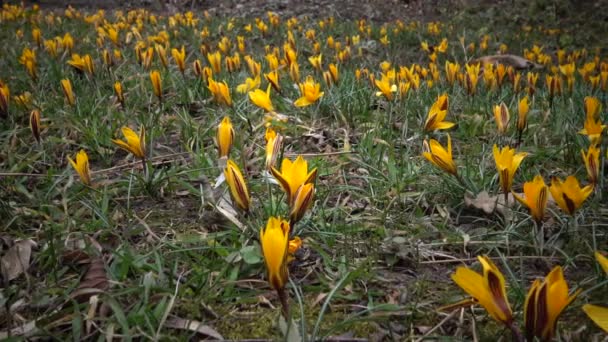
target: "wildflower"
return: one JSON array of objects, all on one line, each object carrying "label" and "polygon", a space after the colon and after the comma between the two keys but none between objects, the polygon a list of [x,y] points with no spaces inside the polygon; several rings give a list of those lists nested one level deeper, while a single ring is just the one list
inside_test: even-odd
[{"label": "wildflower", "polygon": [[276,91],[280,93],[281,89],[279,81],[279,74],[277,70],[276,70],[264,75],[266,79],[272,86]]},{"label": "wildflower", "polygon": [[67,79],[63,79],[59,82],[61,82],[61,86],[65,97],[67,101],[70,106],[74,106],[75,104],[75,96],[72,90],[71,80]]},{"label": "wildflower", "polygon": [[267,127],[265,135],[266,145],[266,153],[265,164],[267,169],[270,170],[274,166],[282,145],[283,137],[279,134],[274,131],[271,127]]},{"label": "wildflower", "polygon": [[244,83],[238,85],[236,89],[238,93],[246,93],[256,89],[259,88],[260,84],[260,77],[258,76],[253,77],[255,78],[247,77]]},{"label": "wildflower", "polygon": [[214,53],[208,53],[207,55],[207,59],[213,70],[214,74],[219,74],[221,71],[221,54],[218,50]]},{"label": "wildflower", "polygon": [[230,151],[233,144],[235,134],[233,126],[229,117],[226,115],[218,126],[217,131],[217,138],[216,136],[218,146],[219,158],[228,157]]},{"label": "wildflower", "polygon": [[167,56],[165,48],[161,45],[159,44],[155,44],[154,51],[155,49],[156,53],[160,60],[163,67],[167,68],[168,64]]},{"label": "wildflower", "polygon": [[503,102],[499,105],[495,105],[493,109],[493,111],[496,123],[499,133],[504,134],[505,134],[508,128],[508,124],[510,119],[509,111],[505,103]]},{"label": "wildflower", "polygon": [[317,173],[317,169],[315,168],[309,172],[308,169],[308,164],[306,160],[299,155],[294,162],[286,158],[283,159],[280,172],[275,168],[271,166],[271,172],[286,193],[287,195],[288,203],[292,208],[296,197],[296,193],[302,184],[314,183]]},{"label": "wildflower", "polygon": [[301,91],[301,97],[297,99],[293,104],[298,107],[302,107],[310,105],[314,103],[320,99],[325,93],[320,91],[320,84],[314,81],[314,79],[309,75],[303,83],[299,83],[300,93]]},{"label": "wildflower", "polygon": [[448,106],[448,94],[444,94],[439,97],[431,107],[428,113],[424,128],[425,132],[448,129],[454,126],[455,123],[444,121],[447,114]]},{"label": "wildflower", "polygon": [[36,141],[39,143],[41,142],[40,132],[41,128],[41,115],[39,110],[35,109],[31,111],[29,121],[32,134]]},{"label": "wildflower", "polygon": [[300,79],[300,77],[299,64],[295,61],[291,63],[289,67],[289,73],[290,77],[294,83],[299,83]]},{"label": "wildflower", "polygon": [[313,68],[319,70],[317,71],[321,71],[322,69],[322,54],[320,54],[316,56],[312,56],[308,59]]},{"label": "wildflower", "polygon": [[552,178],[550,187],[549,188],[553,198],[557,204],[563,211],[572,216],[573,216],[576,211],[593,191],[593,185],[588,185],[583,188],[581,188],[579,183],[575,176],[572,175],[567,177],[563,183],[559,178]]},{"label": "wildflower", "polygon": [[375,80],[374,83],[379,90],[380,91],[376,92],[376,96],[384,96],[388,101],[392,101],[393,97],[394,99],[393,93],[398,91],[397,86],[396,84],[391,84],[391,82],[389,78],[386,74],[383,74],[381,80]]},{"label": "wildflower", "polygon": [[251,101],[254,105],[263,109],[267,112],[273,112],[274,110],[270,97],[270,93],[271,85],[269,84],[266,91],[260,89],[256,89],[248,93]]},{"label": "wildflower", "polygon": [[181,49],[179,50],[175,48],[172,49],[171,52],[173,58],[180,71],[183,75],[185,71],[185,57],[186,59],[185,47],[182,45]]},{"label": "wildflower", "polygon": [[528,96],[533,96],[535,92],[536,89],[536,85],[539,75],[538,73],[530,72],[529,73],[528,71],[527,76]]},{"label": "wildflower", "polygon": [[551,341],[555,334],[557,320],[562,312],[576,297],[580,291],[580,289],[570,296],[568,293],[568,286],[564,278],[561,266],[556,266],[546,277],[542,282],[538,278],[534,281],[526,297],[524,307],[524,315],[526,338],[529,341],[533,341],[535,336],[543,341]]},{"label": "wildflower", "polygon": [[458,63],[454,63],[447,61],[446,60],[445,66],[446,78],[450,86],[453,86],[454,82],[455,82],[460,71],[460,67]]},{"label": "wildflower", "polygon": [[452,153],[451,138],[449,134],[447,136],[448,139],[447,144],[447,151],[436,139],[431,139],[429,144],[425,139],[423,146],[423,156],[429,161],[433,164],[446,172],[455,176],[457,175],[457,168],[453,160]]},{"label": "wildflower", "polygon": [[604,256],[599,252],[598,253],[596,250],[595,255],[597,261],[600,265],[604,272],[608,275],[608,258]]},{"label": "wildflower", "polygon": [[113,87],[118,101],[124,109],[125,104],[125,100],[123,91],[122,84],[118,81],[116,81]]},{"label": "wildflower", "polygon": [[261,71],[261,64],[255,61],[252,57],[247,55],[244,58],[248,66],[251,76],[256,77],[260,75]]},{"label": "wildflower", "polygon": [[465,87],[469,95],[475,95],[476,91],[480,69],[480,64],[467,64],[465,66],[466,72],[464,77],[464,81]]},{"label": "wildflower", "polygon": [[74,169],[78,174],[83,184],[90,186],[91,184],[91,178],[89,166],[88,155],[84,150],[80,150],[76,156],[76,161],[72,160],[68,155],[68,160]]},{"label": "wildflower", "polygon": [[525,96],[519,101],[518,106],[518,114],[517,129],[520,135],[523,132],[527,125],[527,115],[529,111],[528,98],[529,97]]},{"label": "wildflower", "polygon": [[503,275],[492,261],[486,256],[478,256],[478,260],[482,265],[484,273],[480,274],[466,267],[458,267],[455,273],[451,276],[453,281],[482,306],[483,306],[492,318],[507,325],[512,324],[512,312],[506,294],[505,281]]},{"label": "wildflower", "polygon": [[329,73],[334,84],[337,84],[339,80],[339,71],[337,66],[333,63],[331,63],[328,68],[329,68]]},{"label": "wildflower", "polygon": [[78,54],[72,54],[72,55],[71,59],[67,62],[69,65],[82,72],[86,72],[87,74],[92,75],[94,74],[94,65],[91,56],[88,54],[82,57]]},{"label": "wildflower", "polygon": [[160,101],[162,101],[162,88],[161,77],[159,71],[155,70],[153,70],[149,75],[153,87],[153,91],[156,96],[159,100]]},{"label": "wildflower", "polygon": [[596,117],[595,114],[587,115],[584,124],[584,128],[578,132],[579,134],[586,135],[590,141],[591,145],[599,145],[601,139],[601,135],[606,127],[607,126],[602,124],[599,118],[599,113]]},{"label": "wildflower", "polygon": [[10,91],[8,87],[9,86],[5,84],[0,81],[0,116],[7,116],[8,114],[8,109],[10,98]]},{"label": "wildflower", "polygon": [[208,88],[212,94],[216,102],[220,104],[224,104],[230,107],[232,106],[232,101],[229,89],[225,82],[217,82],[210,78],[208,80]]},{"label": "wildflower", "polygon": [[594,185],[598,183],[599,179],[600,163],[599,164],[600,148],[596,145],[590,145],[586,154],[582,148],[581,150],[581,154],[583,158],[589,180]]},{"label": "wildflower", "polygon": [[37,62],[36,55],[35,51],[32,50],[28,48],[24,48],[21,55],[19,59],[19,63],[25,66],[26,69],[30,77],[35,80],[37,78],[36,63]]},{"label": "wildflower", "polygon": [[140,129],[139,135],[130,128],[125,126],[123,126],[121,130],[127,142],[117,139],[112,139],[112,142],[121,148],[128,152],[132,153],[134,156],[143,160],[145,159],[146,150],[145,143],[145,130],[143,126]]},{"label": "wildflower", "polygon": [[493,145],[493,153],[496,166],[499,176],[500,184],[504,194],[510,193],[515,173],[523,160],[528,155],[525,152],[515,153],[515,150],[507,146],[499,149],[497,145]]},{"label": "wildflower", "polygon": [[248,189],[243,176],[240,170],[234,161],[228,158],[226,166],[224,170],[224,175],[229,186],[232,197],[237,207],[244,211],[248,211],[251,203],[250,196]]},{"label": "wildflower", "polygon": [[583,310],[589,317],[592,320],[602,329],[608,334],[608,308],[590,304],[585,304],[582,308]]},{"label": "wildflower", "polygon": [[278,217],[270,217],[265,228],[262,228],[260,232],[260,241],[263,253],[268,276],[268,282],[277,291],[282,290],[288,281],[288,274],[287,263],[290,226],[288,222]]},{"label": "wildflower", "polygon": [[561,95],[562,89],[561,83],[561,79],[559,75],[548,75],[547,74],[546,79],[547,88],[549,92],[549,97],[552,98],[557,95]]},{"label": "wildflower", "polygon": [[544,214],[548,198],[548,189],[541,175],[536,175],[532,182],[525,182],[523,188],[524,196],[526,197],[523,198],[513,192],[514,197],[523,205],[528,207],[534,220],[539,223],[543,220]]},{"label": "wildflower", "polygon": [[290,223],[293,227],[303,216],[312,203],[313,196],[315,191],[313,183],[305,183],[300,186],[297,190],[294,196],[294,200],[291,206],[290,213]]}]

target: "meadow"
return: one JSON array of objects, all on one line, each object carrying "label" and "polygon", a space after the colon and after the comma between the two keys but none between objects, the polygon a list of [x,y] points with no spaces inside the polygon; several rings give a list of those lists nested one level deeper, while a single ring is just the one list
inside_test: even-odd
[{"label": "meadow", "polygon": [[581,21],[567,25],[505,11],[486,23],[465,12],[440,20],[397,20],[380,23],[364,19],[347,20],[309,15],[288,18],[272,11],[258,17],[241,18],[190,10],[170,14],[143,9],[121,10],[50,9],[4,4],[0,16],[0,198],[0,338],[71,340],[148,340],[249,339],[297,341],[426,340],[602,341],[608,331],[608,185],[606,181],[608,84],[608,49],[596,33],[608,28]]}]

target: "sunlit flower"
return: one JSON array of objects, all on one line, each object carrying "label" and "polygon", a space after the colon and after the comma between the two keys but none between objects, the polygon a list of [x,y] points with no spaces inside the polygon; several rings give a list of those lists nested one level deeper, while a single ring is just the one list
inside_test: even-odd
[{"label": "sunlit flower", "polygon": [[313,183],[305,183],[300,186],[297,190],[294,196],[294,200],[291,206],[290,213],[290,223],[293,227],[304,215],[312,203],[313,198],[315,190]]},{"label": "sunlit flower", "polygon": [[218,126],[217,131],[217,140],[219,156],[220,158],[224,157],[228,157],[234,141],[235,134],[233,126],[229,117],[225,116]]},{"label": "sunlit flower", "polygon": [[281,172],[272,166],[271,172],[286,193],[289,205],[292,207],[295,200],[297,190],[301,185],[309,183],[314,183],[317,173],[317,168],[315,168],[309,172],[308,169],[308,164],[306,160],[299,155],[293,163],[289,158],[284,158],[281,165]]},{"label": "sunlit flower", "polygon": [[300,81],[300,76],[299,65],[298,63],[294,61],[294,62],[290,64],[289,69],[289,73],[290,77],[294,83],[299,83]]},{"label": "sunlit flower", "polygon": [[329,68],[329,73],[334,84],[337,84],[339,80],[339,71],[337,66],[333,63],[331,63],[328,68]]},{"label": "sunlit flower", "polygon": [[8,85],[5,84],[0,81],[0,116],[6,116],[8,115],[8,111],[10,98],[10,91]]},{"label": "sunlit flower", "polygon": [[112,139],[112,142],[124,150],[131,153],[136,157],[141,159],[145,159],[146,150],[145,141],[145,130],[143,126],[141,126],[139,135],[130,128],[124,125],[121,130],[126,140]]},{"label": "sunlit flower", "polygon": [[547,88],[549,93],[549,97],[552,98],[557,95],[561,95],[562,91],[562,87],[561,78],[559,75],[548,75],[546,76],[546,80]]},{"label": "sunlit flower", "polygon": [[524,315],[526,338],[529,341],[533,341],[535,336],[542,341],[548,341],[552,340],[555,334],[557,320],[562,312],[576,297],[580,293],[580,289],[570,296],[568,286],[564,278],[561,266],[556,266],[546,277],[542,282],[538,279],[535,280],[527,294],[524,306]]},{"label": "sunlit flower", "polygon": [[153,70],[150,74],[149,76],[152,84],[153,90],[154,93],[159,100],[160,101],[162,101],[162,88],[161,77],[159,71],[155,70]]},{"label": "sunlit flower", "polygon": [[279,91],[280,93],[281,89],[279,81],[279,74],[277,70],[273,71],[264,75],[266,79],[278,93]]},{"label": "sunlit flower", "polygon": [[523,188],[524,198],[513,192],[514,197],[524,206],[528,207],[533,218],[537,222],[541,222],[543,219],[548,198],[548,188],[545,183],[543,177],[540,175],[536,175],[532,182],[525,182]]},{"label": "sunlit flower", "polygon": [[530,72],[528,72],[527,75],[528,96],[533,96],[536,90],[536,85],[539,75],[538,73]]},{"label": "sunlit flower", "polygon": [[429,161],[436,166],[448,173],[453,175],[457,175],[457,169],[456,165],[453,160],[452,153],[451,138],[449,134],[447,134],[447,150],[435,139],[431,139],[429,144],[425,139],[423,145],[423,156]]},{"label": "sunlit flower", "polygon": [[312,56],[308,59],[313,68],[319,70],[317,71],[321,71],[322,69],[322,54],[320,54],[316,56]]},{"label": "sunlit flower", "polygon": [[118,81],[116,81],[113,86],[116,97],[118,101],[124,109],[125,103],[124,93],[123,91],[122,84]]},{"label": "sunlit flower", "polygon": [[469,95],[475,95],[477,86],[480,69],[480,64],[466,64],[465,67],[466,71],[464,77],[464,84],[467,91]]},{"label": "sunlit flower", "polygon": [[574,215],[575,211],[582,206],[583,203],[592,192],[594,187],[591,184],[581,188],[579,183],[575,176],[572,175],[567,177],[563,183],[558,177],[552,178],[549,189],[553,198],[558,206],[566,213],[570,215]]},{"label": "sunlit flower", "polygon": [[510,120],[510,116],[508,108],[504,102],[499,105],[495,105],[493,108],[493,112],[498,131],[502,134],[505,134],[508,128],[509,120]]},{"label": "sunlit flower", "polygon": [[447,80],[449,85],[452,86],[457,79],[457,76],[460,72],[460,65],[457,63],[453,63],[449,61],[446,60],[445,65],[446,80]]},{"label": "sunlit flower", "polygon": [[80,150],[76,156],[76,161],[72,160],[68,155],[68,160],[72,166],[79,176],[83,184],[90,186],[91,184],[91,178],[89,166],[88,155],[84,150]]},{"label": "sunlit flower", "polygon": [[524,131],[527,126],[527,115],[529,111],[528,98],[529,97],[525,96],[519,101],[518,106],[518,114],[517,129],[520,133],[520,134]]},{"label": "sunlit flower", "polygon": [[288,281],[288,272],[287,263],[289,239],[290,226],[288,222],[280,218],[274,217],[270,217],[265,228],[262,228],[260,232],[260,239],[266,267],[269,284],[276,290],[282,290]]},{"label": "sunlit flower", "polygon": [[248,77],[246,79],[244,83],[238,85],[236,89],[237,91],[238,92],[243,94],[248,92],[259,88],[261,81],[259,76],[255,76],[254,78]]},{"label": "sunlit flower", "polygon": [[500,183],[503,193],[510,193],[515,173],[523,160],[528,154],[524,152],[516,153],[515,149],[513,149],[507,146],[499,149],[497,145],[493,145],[493,154],[496,166],[499,176]]},{"label": "sunlit flower", "polygon": [[607,125],[603,125],[599,118],[599,114],[595,115],[592,113],[591,115],[587,115],[584,124],[584,128],[578,132],[579,134],[586,135],[592,145],[599,145],[601,140],[601,136],[603,132]]},{"label": "sunlit flower", "polygon": [[444,121],[447,114],[448,106],[448,94],[444,94],[438,97],[438,98],[431,107],[428,113],[424,128],[424,131],[429,132],[437,130],[441,130],[448,129],[456,125],[455,123]]},{"label": "sunlit flower", "polygon": [[228,159],[224,172],[225,179],[229,186],[230,191],[233,199],[238,208],[244,211],[248,211],[250,206],[251,201],[249,192],[246,183],[242,174],[238,166],[230,159]]},{"label": "sunlit flower", "polygon": [[608,334],[608,308],[590,304],[585,304],[582,308],[583,310],[588,316],[594,322],[602,329]]},{"label": "sunlit flower", "polygon": [[175,48],[172,49],[171,52],[173,58],[181,73],[184,74],[185,70],[185,57],[186,59],[185,47],[182,45],[181,49],[179,50]]},{"label": "sunlit flower", "polygon": [[67,63],[71,66],[82,72],[86,72],[87,74],[92,75],[94,74],[94,65],[91,56],[88,54],[81,57],[79,54],[72,54],[71,60],[70,58]]},{"label": "sunlit flower", "polygon": [[310,105],[318,101],[324,94],[324,92],[320,91],[320,84],[315,81],[312,76],[309,75],[303,83],[299,83],[300,93],[301,91],[301,97],[297,99],[293,104],[298,107],[302,107]]},{"label": "sunlit flower", "polygon": [[220,51],[216,51],[215,53],[208,53],[207,55],[207,59],[213,70],[214,74],[219,74],[221,71],[221,63],[222,57]]},{"label": "sunlit flower", "polygon": [[74,106],[76,101],[74,93],[73,93],[71,81],[68,79],[63,79],[59,82],[61,82],[61,86],[66,100],[70,106]]},{"label": "sunlit flower", "polygon": [[29,121],[31,131],[33,136],[38,143],[42,142],[41,141],[40,130],[41,132],[41,115],[39,110],[35,109],[31,111]]},{"label": "sunlit flower", "polygon": [[374,83],[379,90],[380,91],[376,92],[376,96],[384,96],[388,101],[392,101],[394,97],[393,93],[397,92],[397,86],[396,84],[392,84],[390,78],[385,75],[387,74],[383,74],[381,80],[375,80]]},{"label": "sunlit flower", "polygon": [[28,48],[24,48],[21,55],[19,59],[19,63],[25,66],[26,69],[30,77],[35,80],[37,78],[36,61],[37,63],[36,55],[35,51],[32,50]]},{"label": "sunlit flower", "polygon": [[581,155],[582,155],[587,172],[589,180],[592,184],[597,184],[599,180],[600,164],[600,148],[595,145],[590,145],[586,154],[582,148],[581,151]]},{"label": "sunlit flower", "polygon": [[225,82],[217,82],[210,78],[208,80],[208,88],[212,94],[216,102],[220,104],[224,104],[230,107],[232,106],[232,100],[228,86]]},{"label": "sunlit flower", "polygon": [[274,110],[270,97],[270,93],[271,85],[269,84],[266,91],[260,89],[256,89],[248,93],[250,99],[252,103],[258,107],[263,109],[267,112],[273,112]]},{"label": "sunlit flower", "polygon": [[475,301],[485,308],[489,315],[494,319],[507,325],[511,324],[513,319],[511,310],[506,293],[506,289],[504,276],[488,256],[478,256],[478,260],[482,265],[484,273],[480,274],[466,267],[458,267],[455,273],[451,276],[453,281],[468,294],[475,299]]},{"label": "sunlit flower", "polygon": [[276,133],[271,127],[267,127],[265,135],[266,145],[266,149],[265,164],[267,169],[270,170],[275,165],[276,161],[281,149],[283,139],[282,135]]}]

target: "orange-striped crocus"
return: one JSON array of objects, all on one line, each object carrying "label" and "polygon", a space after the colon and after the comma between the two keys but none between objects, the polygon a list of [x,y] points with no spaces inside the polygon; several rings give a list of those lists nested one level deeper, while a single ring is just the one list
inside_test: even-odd
[{"label": "orange-striped crocus", "polygon": [[74,106],[76,101],[74,93],[72,89],[72,85],[70,80],[68,79],[63,79],[59,82],[61,82],[61,86],[66,100],[70,106]]},{"label": "orange-striped crocus", "polygon": [[503,134],[507,133],[510,116],[508,108],[504,102],[499,105],[495,105],[493,108],[493,112],[498,131],[499,133]]},{"label": "orange-striped crocus", "polygon": [[68,155],[68,160],[72,166],[79,176],[83,184],[90,186],[91,184],[91,176],[89,166],[89,162],[87,153],[83,150],[80,150],[76,156],[76,161],[72,160]]},{"label": "orange-striped crocus", "polygon": [[276,161],[281,149],[283,139],[282,135],[274,131],[271,127],[267,127],[265,135],[266,144],[266,148],[265,165],[267,170],[271,170],[271,168],[275,166]]},{"label": "orange-striped crocus", "polygon": [[504,276],[488,256],[477,256],[483,268],[482,275],[466,267],[458,267],[455,273],[451,276],[453,281],[460,287],[478,303],[485,308],[489,315],[494,319],[508,326],[512,323],[513,320],[511,308],[506,293],[506,289]]},{"label": "orange-striped crocus", "polygon": [[162,101],[162,85],[160,73],[158,70],[155,70],[151,71],[149,76],[152,84],[153,90],[154,93],[159,100],[160,101]]},{"label": "orange-striped crocus", "polygon": [[294,196],[294,200],[291,206],[290,211],[290,223],[293,227],[304,215],[308,209],[311,205],[314,196],[315,188],[313,183],[305,183],[300,186],[297,190]]},{"label": "orange-striped crocus", "polygon": [[431,132],[437,130],[441,130],[448,129],[456,125],[455,123],[444,121],[447,114],[448,108],[448,94],[444,94],[438,97],[438,98],[431,107],[428,113],[424,128],[424,132]]},{"label": "orange-striped crocus", "polygon": [[523,198],[517,194],[513,192],[514,197],[523,205],[528,208],[534,220],[538,223],[543,221],[546,206],[548,199],[548,192],[549,190],[545,183],[543,177],[540,175],[536,175],[532,182],[525,182],[523,188],[524,196]]},{"label": "orange-striped crocus", "polygon": [[137,158],[145,161],[146,154],[145,135],[145,131],[144,126],[141,126],[139,135],[130,128],[125,126],[121,129],[126,141],[118,139],[112,139],[112,142],[124,150],[132,154]]},{"label": "orange-striped crocus", "polygon": [[447,149],[442,146],[437,140],[433,139],[430,140],[430,144],[426,139],[423,144],[423,156],[430,162],[444,171],[457,177],[457,168],[452,156],[452,151],[451,138],[449,134],[447,134]]},{"label": "orange-striped crocus", "polygon": [[4,84],[1,80],[0,83],[0,115],[2,116],[6,116],[8,115],[8,111],[10,98],[10,91],[8,85]]},{"label": "orange-striped crocus", "polygon": [[493,145],[493,154],[496,166],[499,176],[500,185],[503,193],[508,194],[511,190],[512,185],[515,173],[523,160],[527,155],[527,153],[523,152],[516,153],[515,149],[513,149],[507,146],[499,149],[497,145]]},{"label": "orange-striped crocus", "polygon": [[225,82],[217,82],[210,78],[208,80],[208,88],[212,94],[214,99],[217,103],[227,105],[225,106],[232,107],[232,99],[230,94],[230,90]]},{"label": "orange-striped crocus", "polygon": [[260,241],[262,248],[265,263],[267,271],[268,283],[276,290],[282,290],[288,281],[288,271],[287,264],[290,226],[288,222],[279,217],[270,217],[267,222],[266,227],[261,229],[260,234]]},{"label": "orange-striped crocus", "polygon": [[569,294],[569,289],[560,266],[556,266],[546,277],[543,281],[536,279],[533,283],[526,297],[524,307],[524,315],[526,338],[527,341],[534,341],[535,337],[542,341],[551,341],[555,335],[557,325],[557,321],[562,312],[576,297],[580,293],[580,289],[572,294]]},{"label": "orange-striped crocus", "polygon": [[41,115],[39,110],[35,109],[31,111],[29,120],[30,126],[31,131],[33,136],[38,143],[42,142],[41,141],[40,130],[41,132]]},{"label": "orange-striped crocus", "polygon": [[172,56],[178,68],[182,74],[183,75],[185,71],[185,61],[186,57],[185,48],[182,44],[181,49],[172,48],[171,52]]},{"label": "orange-striped crocus", "polygon": [[527,126],[527,115],[529,111],[528,97],[526,96],[525,96],[519,101],[518,106],[518,114],[517,129],[519,133],[520,137],[523,132]]},{"label": "orange-striped crocus", "polygon": [[121,106],[124,108],[125,104],[125,99],[122,84],[121,85],[120,81],[116,81],[113,86],[116,97]]},{"label": "orange-striped crocus", "polygon": [[563,181],[556,177],[552,179],[549,189],[553,198],[558,206],[567,214],[573,216],[576,210],[581,207],[583,203],[593,191],[593,185],[588,185],[582,188],[575,176],[572,175],[567,177],[565,181]]},{"label": "orange-striped crocus", "polygon": [[251,201],[250,195],[244,178],[239,168],[233,160],[228,159],[224,170],[224,174],[225,178],[230,190],[233,199],[235,203],[238,208],[244,211],[248,211],[250,207]]},{"label": "orange-striped crocus", "polygon": [[229,154],[232,147],[234,141],[235,133],[233,126],[229,117],[225,116],[218,126],[217,131],[217,135],[216,137],[218,146],[219,158],[227,158]]},{"label": "orange-striped crocus", "polygon": [[587,173],[588,177],[590,183],[594,184],[598,184],[599,179],[600,167],[600,148],[595,145],[590,145],[586,153],[582,148],[581,153]]},{"label": "orange-striped crocus", "polygon": [[301,97],[297,99],[294,103],[295,106],[300,107],[308,106],[318,101],[324,94],[324,92],[320,91],[320,84],[318,83],[309,75],[303,83],[299,83],[300,93],[301,91]]}]

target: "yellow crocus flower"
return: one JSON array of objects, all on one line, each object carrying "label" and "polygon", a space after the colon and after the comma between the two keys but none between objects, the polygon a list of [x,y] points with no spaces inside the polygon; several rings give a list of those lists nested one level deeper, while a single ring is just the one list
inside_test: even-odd
[{"label": "yellow crocus flower", "polygon": [[217,131],[217,138],[216,136],[218,146],[219,156],[220,158],[224,157],[228,157],[234,140],[235,132],[232,124],[230,118],[227,116],[223,118],[223,119],[218,126]]},{"label": "yellow crocus flower", "polygon": [[287,195],[288,204],[292,207],[295,200],[297,190],[299,189],[302,184],[314,183],[317,173],[317,168],[315,168],[309,172],[308,169],[308,163],[302,156],[298,156],[294,162],[285,157],[282,162],[280,171],[273,167],[271,167],[271,172],[283,189]]},{"label": "yellow crocus flower", "polygon": [[584,98],[584,109],[587,121],[591,118],[591,119],[598,120],[600,117],[601,107],[601,103],[599,99],[595,97],[592,97],[588,96]]},{"label": "yellow crocus flower", "polygon": [[525,96],[519,101],[518,106],[518,114],[517,129],[520,134],[523,132],[527,125],[527,115],[529,111],[528,97],[526,96]]},{"label": "yellow crocus flower", "polygon": [[455,176],[457,175],[457,168],[453,160],[452,153],[451,138],[449,134],[447,134],[448,141],[447,142],[447,149],[444,148],[437,140],[433,139],[430,140],[430,143],[425,140],[423,144],[423,156],[429,161],[433,164],[446,172]]},{"label": "yellow crocus flower", "polygon": [[529,209],[534,220],[539,223],[543,220],[545,210],[548,199],[548,188],[545,183],[543,177],[540,175],[536,175],[532,182],[525,182],[523,188],[524,196],[523,198],[513,192],[514,197],[523,205]]},{"label": "yellow crocus flower", "polygon": [[68,160],[72,166],[79,176],[83,184],[90,186],[91,184],[91,178],[89,166],[88,155],[84,150],[80,150],[76,156],[76,161],[72,160],[68,155]]},{"label": "yellow crocus flower", "polygon": [[467,91],[469,95],[475,95],[479,76],[480,68],[480,64],[466,64],[465,67],[464,84]]},{"label": "yellow crocus flower", "polygon": [[581,188],[579,183],[575,176],[572,175],[567,177],[563,183],[559,178],[552,178],[550,187],[549,188],[553,198],[559,207],[565,212],[570,215],[574,215],[575,211],[577,210],[593,191],[593,185],[588,185],[582,188]]},{"label": "yellow crocus flower", "polygon": [[118,101],[124,109],[125,103],[125,99],[123,90],[122,85],[119,81],[116,81],[114,84],[113,89],[114,87],[115,94]]},{"label": "yellow crocus flower", "polygon": [[239,168],[233,160],[229,159],[224,170],[224,175],[227,182],[233,199],[237,207],[244,211],[248,211],[250,206],[251,201],[249,192],[244,178]]},{"label": "yellow crocus flower", "polygon": [[446,81],[447,79],[449,85],[453,87],[453,85],[457,79],[457,76],[460,72],[460,65],[457,63],[453,63],[449,61],[446,61],[445,63]]},{"label": "yellow crocus flower", "polygon": [[513,181],[514,175],[523,160],[528,155],[525,152],[515,153],[515,150],[507,146],[499,149],[497,145],[493,145],[493,154],[496,166],[499,176],[500,183],[502,191],[506,194],[510,192]]},{"label": "yellow crocus flower", "polygon": [[594,322],[602,329],[608,334],[608,308],[590,304],[585,304],[582,308],[583,310],[589,317]]},{"label": "yellow crocus flower", "polygon": [[603,132],[606,127],[599,119],[596,119],[591,116],[587,116],[587,117],[584,123],[584,128],[578,132],[579,134],[586,135],[592,146],[593,145],[599,145],[601,141],[601,136]]},{"label": "yellow crocus flower", "polygon": [[247,77],[244,83],[238,85],[236,89],[237,91],[238,92],[243,94],[248,92],[259,88],[260,84],[260,77],[258,76],[253,77],[255,78]]},{"label": "yellow crocus flower", "polygon": [[458,267],[455,273],[451,276],[453,281],[482,306],[483,306],[492,318],[507,325],[511,324],[513,320],[512,313],[506,294],[505,280],[503,275],[489,257],[485,256],[478,256],[478,259],[481,264],[484,272],[480,274],[466,267]]},{"label": "yellow crocus flower", "polygon": [[260,241],[262,248],[269,284],[277,291],[282,290],[288,281],[288,270],[287,266],[289,239],[290,226],[288,222],[279,217],[270,217],[265,228],[262,228],[260,232]]},{"label": "yellow crocus flower", "polygon": [[281,89],[279,81],[279,74],[277,70],[273,71],[271,71],[271,72],[264,75],[266,79],[278,93],[279,91],[280,93]]},{"label": "yellow crocus flower", "polygon": [[8,111],[10,98],[10,91],[8,85],[5,84],[0,81],[0,115],[2,116],[6,116],[8,115]]},{"label": "yellow crocus flower", "polygon": [[35,109],[31,111],[29,120],[30,126],[31,131],[33,136],[38,143],[42,142],[41,141],[40,130],[41,132],[41,115],[39,110]]},{"label": "yellow crocus flower", "polygon": [[312,76],[309,75],[303,83],[299,83],[300,93],[301,91],[301,97],[297,99],[293,104],[298,107],[302,107],[310,105],[314,103],[320,99],[324,94],[324,92],[320,91],[320,84],[315,81]]},{"label": "yellow crocus flower", "polygon": [[281,149],[283,139],[282,135],[276,133],[271,127],[267,127],[265,135],[266,145],[266,149],[265,164],[267,169],[270,170],[274,166],[279,153]]},{"label": "yellow crocus flower", "polygon": [[317,71],[321,71],[322,69],[322,54],[320,54],[316,56],[312,56],[308,59],[313,68],[319,70]]},{"label": "yellow crocus flower", "polygon": [[271,85],[269,84],[266,91],[260,89],[256,89],[248,93],[250,99],[252,103],[258,107],[263,109],[267,112],[273,112],[274,110],[270,97],[270,93]]},{"label": "yellow crocus flower", "polygon": [[219,74],[221,71],[221,63],[222,57],[220,51],[216,51],[215,53],[208,53],[207,55],[207,59],[213,70],[214,74]]},{"label": "yellow crocus flower", "polygon": [[208,88],[212,94],[216,102],[220,104],[224,104],[230,107],[232,106],[232,100],[228,86],[225,82],[217,82],[210,78],[208,80]]},{"label": "yellow crocus flower", "polygon": [[182,45],[180,50],[173,48],[171,51],[172,56],[181,73],[184,74],[185,70],[185,60],[186,58],[185,47]]},{"label": "yellow crocus flower", "polygon": [[76,101],[74,93],[73,93],[71,81],[68,79],[63,79],[59,82],[61,82],[61,86],[65,97],[67,101],[70,106],[74,106]]},{"label": "yellow crocus flower", "polygon": [[569,295],[568,286],[564,277],[561,266],[556,266],[545,278],[542,282],[538,279],[534,281],[526,297],[524,307],[524,315],[526,338],[529,341],[533,341],[535,336],[542,341],[548,341],[552,340],[555,334],[557,320],[562,312],[576,297],[580,293],[580,289],[571,295]]},{"label": "yellow crocus flower", "polygon": [[126,140],[112,139],[112,142],[121,148],[128,152],[132,153],[134,156],[143,160],[145,159],[146,148],[145,143],[145,130],[143,126],[141,126],[139,135],[130,128],[124,125],[121,130]]},{"label": "yellow crocus flower", "polygon": [[162,101],[162,83],[160,73],[158,70],[152,70],[149,75],[151,83],[152,83],[153,91],[156,96],[159,100],[160,101]]},{"label": "yellow crocus flower", "polygon": [[499,105],[495,105],[493,108],[493,112],[498,131],[502,134],[505,134],[508,128],[509,120],[510,120],[510,116],[508,108],[504,102]]},{"label": "yellow crocus flower", "polygon": [[581,154],[583,158],[589,180],[593,184],[597,184],[599,180],[600,165],[599,161],[600,153],[600,148],[595,145],[590,145],[586,154],[582,148],[581,150]]},{"label": "yellow crocus flower", "polygon": [[438,98],[431,107],[428,113],[424,128],[424,132],[431,132],[431,131],[448,129],[456,125],[455,123],[444,121],[447,114],[448,106],[448,95],[444,94],[438,97]]},{"label": "yellow crocus flower", "polygon": [[380,91],[376,92],[376,96],[384,96],[388,101],[392,101],[394,97],[393,93],[397,92],[398,89],[396,84],[392,84],[390,79],[386,74],[382,74],[382,76],[380,80],[374,80],[374,83],[379,90]]},{"label": "yellow crocus flower", "polygon": [[334,84],[337,84],[339,80],[339,71],[337,66],[333,63],[331,63],[328,68],[329,73]]},{"label": "yellow crocus flower", "polygon": [[305,183],[300,186],[297,190],[294,196],[294,200],[291,206],[290,213],[290,225],[292,226],[296,224],[304,215],[312,203],[315,191],[313,183]]}]

